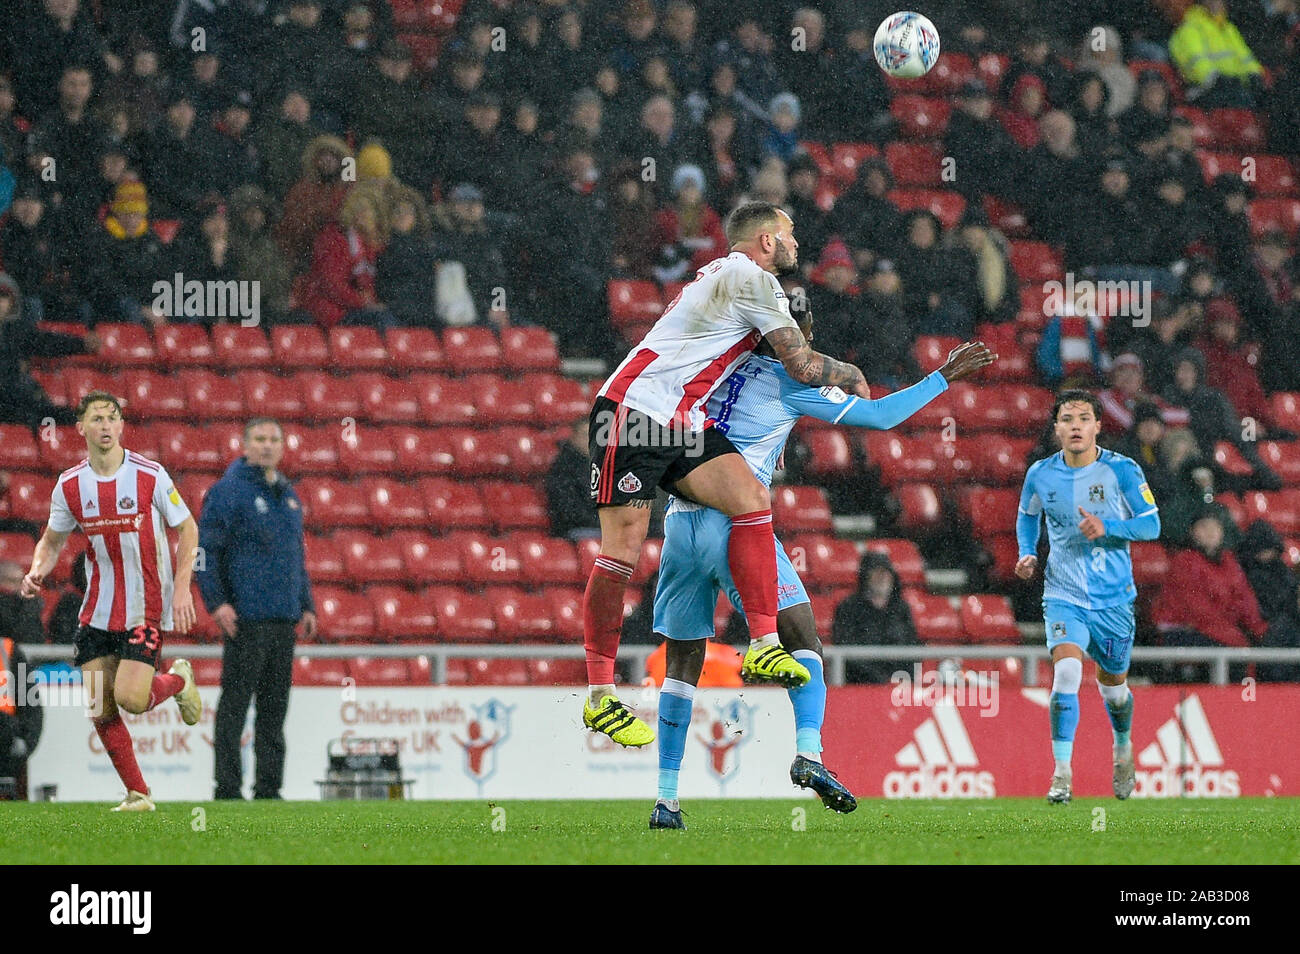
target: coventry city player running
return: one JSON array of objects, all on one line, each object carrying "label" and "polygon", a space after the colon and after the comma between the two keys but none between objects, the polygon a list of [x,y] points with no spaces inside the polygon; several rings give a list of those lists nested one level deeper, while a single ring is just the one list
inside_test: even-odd
[{"label": "coventry city player running", "polygon": [[[714,612],[720,587],[738,609],[742,604],[728,568],[729,519],[721,512],[688,502],[679,495],[669,500],[654,611],[654,632],[668,637],[666,675],[659,698],[659,794],[650,819],[651,829],[684,829],[678,798],[678,778],[693,709],[693,697],[705,659],[706,639],[714,634]],[[981,343],[965,343],[952,351],[945,365],[914,386],[875,401],[852,396],[835,387],[810,387],[793,381],[765,343],[724,381],[709,401],[708,415],[740,452],[765,486],[771,486],[772,472],[794,424],[805,415],[833,423],[882,429],[897,425],[947,389],[948,383],[978,371],[997,358]],[[802,686],[788,690],[795,712],[797,754],[790,771],[791,781],[818,794],[828,808],[845,813],[855,810],[856,799],[821,762],[821,728],[825,717],[826,691],[821,648],[807,594],[794,568],[778,540],[778,637],[783,647],[807,668],[812,678]],[[811,314],[805,314],[800,331],[811,342]]]},{"label": "coventry city player running", "polygon": [[1071,750],[1079,717],[1078,694],[1084,650],[1098,662],[1097,682],[1113,728],[1113,788],[1116,798],[1128,799],[1135,785],[1131,732],[1134,699],[1125,681],[1135,629],[1134,602],[1136,597],[1129,546],[1131,540],[1155,540],[1161,532],[1156,502],[1139,465],[1125,456],[1097,447],[1102,404],[1086,390],[1066,390],[1057,395],[1052,416],[1061,451],[1032,465],[1026,474],[1016,526],[1020,556],[1014,572],[1022,579],[1031,579],[1036,569],[1040,514],[1046,518],[1050,545],[1043,600],[1045,630],[1055,672],[1049,707],[1055,767],[1047,799],[1051,804],[1069,803],[1072,793]]}]

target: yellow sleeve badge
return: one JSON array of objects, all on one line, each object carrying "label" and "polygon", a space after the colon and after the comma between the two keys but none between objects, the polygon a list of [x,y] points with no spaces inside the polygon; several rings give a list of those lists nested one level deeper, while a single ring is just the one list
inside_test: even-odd
[{"label": "yellow sleeve badge", "polygon": [[182,506],[182,501],[174,485],[172,486],[167,493],[167,499],[175,506]]},{"label": "yellow sleeve badge", "polygon": [[1139,489],[1143,500],[1150,505],[1155,505],[1155,498],[1149,486],[1149,484],[1144,482],[1140,485]]}]

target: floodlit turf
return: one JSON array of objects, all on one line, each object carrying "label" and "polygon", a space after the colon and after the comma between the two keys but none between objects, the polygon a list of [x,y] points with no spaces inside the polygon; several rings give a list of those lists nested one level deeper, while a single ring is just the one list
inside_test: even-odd
[{"label": "floodlit turf", "polygon": [[169,803],[150,816],[113,814],[104,805],[0,803],[0,857],[7,863],[401,863],[986,863],[1234,864],[1300,862],[1300,799],[1078,801],[1069,806],[1050,806],[1037,799],[1001,799],[993,801],[864,801],[852,816],[835,816],[810,800],[690,800],[685,805],[689,832],[648,831],[649,801],[553,802]]}]

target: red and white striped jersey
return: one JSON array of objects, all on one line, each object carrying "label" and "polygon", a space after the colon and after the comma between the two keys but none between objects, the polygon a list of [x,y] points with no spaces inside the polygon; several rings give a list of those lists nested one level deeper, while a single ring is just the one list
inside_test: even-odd
[{"label": "red and white striped jersey", "polygon": [[177,527],[192,515],[161,464],[127,450],[122,466],[112,476],[100,477],[86,460],[61,474],[53,491],[49,527],[56,532],[67,533],[80,526],[91,544],[86,557],[87,589],[78,622],[108,631],[128,631],[145,623],[166,631],[172,628],[173,573],[165,526]]},{"label": "red and white striped jersey", "polygon": [[782,327],[798,328],[790,312],[789,302],[777,278],[743,252],[734,252],[699,269],[694,280],[682,289],[649,332],[603,385],[598,395],[644,413],[664,427],[674,426],[696,431],[703,430],[707,417],[704,407],[715,388],[749,355],[767,333]]}]

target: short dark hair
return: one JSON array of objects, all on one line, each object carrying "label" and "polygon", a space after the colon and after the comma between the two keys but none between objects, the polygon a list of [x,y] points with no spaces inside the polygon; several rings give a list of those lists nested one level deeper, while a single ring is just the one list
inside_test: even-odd
[{"label": "short dark hair", "polygon": [[729,246],[748,239],[754,228],[776,218],[782,211],[777,205],[763,200],[742,204],[731,212],[725,224],[725,231]]},{"label": "short dark hair", "polygon": [[1102,406],[1099,398],[1088,390],[1077,388],[1062,390],[1056,396],[1052,410],[1051,421],[1056,422],[1060,408],[1065,404],[1076,402],[1090,404],[1096,418],[1100,421],[1102,417]]},{"label": "short dark hair", "polygon": [[246,422],[243,431],[243,440],[246,442],[252,429],[265,424],[271,424],[277,427],[283,438],[284,429],[280,422],[274,418],[266,416],[252,418]]},{"label": "short dark hair", "polygon": [[92,404],[99,403],[109,403],[113,405],[120,415],[123,413],[121,400],[107,391],[99,390],[92,390],[80,399],[75,409],[77,421],[83,419]]}]

